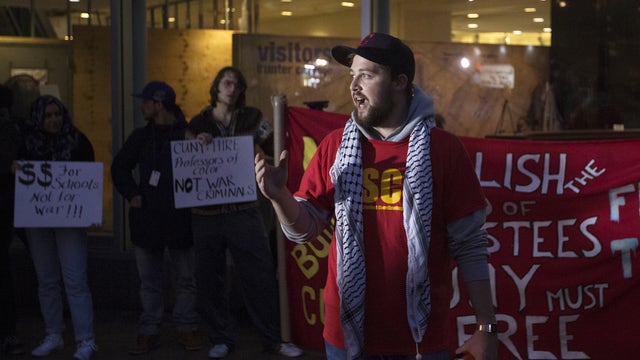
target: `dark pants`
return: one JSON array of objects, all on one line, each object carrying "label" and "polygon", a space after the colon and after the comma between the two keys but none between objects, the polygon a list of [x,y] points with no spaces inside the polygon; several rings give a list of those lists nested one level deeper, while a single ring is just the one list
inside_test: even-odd
[{"label": "dark pants", "polygon": [[10,262],[9,250],[12,238],[12,225],[4,222],[0,226],[0,312],[0,341],[8,336],[15,335],[16,327],[16,319],[14,299],[13,283],[12,270]]},{"label": "dark pants", "polygon": [[208,216],[194,214],[192,222],[196,254],[196,278],[198,290],[198,309],[209,338],[213,344],[226,344],[232,348],[235,343],[235,332],[229,309],[228,296],[229,291],[226,287],[227,250],[231,256],[242,294],[247,312],[255,328],[260,332],[264,349],[273,349],[281,342],[280,333],[278,291],[275,268],[262,218],[257,208],[223,214]]}]

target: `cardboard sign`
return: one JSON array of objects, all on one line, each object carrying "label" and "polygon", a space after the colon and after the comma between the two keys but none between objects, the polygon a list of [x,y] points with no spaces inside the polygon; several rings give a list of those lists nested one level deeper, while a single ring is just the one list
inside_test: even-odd
[{"label": "cardboard sign", "polygon": [[24,161],[21,165],[21,169],[16,173],[15,182],[16,189],[14,206],[15,214],[14,227],[87,227],[93,225],[100,225],[102,221],[103,164],[96,162],[64,162]]},{"label": "cardboard sign", "polygon": [[197,140],[171,141],[174,188],[174,196],[176,208],[255,201],[257,198],[253,159],[254,155],[253,140],[251,136],[241,136],[237,137],[228,137],[214,138],[211,144],[205,144]]}]

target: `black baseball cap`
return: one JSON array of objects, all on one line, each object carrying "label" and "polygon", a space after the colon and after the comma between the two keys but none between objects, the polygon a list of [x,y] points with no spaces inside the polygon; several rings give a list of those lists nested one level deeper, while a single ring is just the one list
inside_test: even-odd
[{"label": "black baseball cap", "polygon": [[141,93],[132,94],[133,96],[141,99],[157,101],[167,105],[175,104],[176,98],[175,92],[171,86],[164,82],[160,81],[151,81],[145,85]]},{"label": "black baseball cap", "polygon": [[395,72],[399,74],[405,74],[408,78],[409,84],[413,81],[415,70],[415,61],[413,51],[405,44],[400,40],[388,34],[380,33],[371,33],[361,40],[357,48],[353,48],[340,45],[332,48],[331,53],[334,59],[343,65],[350,67],[352,59],[350,55],[355,54],[361,56],[370,61],[383,65],[388,66]]}]

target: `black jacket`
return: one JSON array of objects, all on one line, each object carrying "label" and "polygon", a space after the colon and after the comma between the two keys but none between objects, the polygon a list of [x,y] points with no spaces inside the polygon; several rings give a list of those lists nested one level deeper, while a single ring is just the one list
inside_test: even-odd
[{"label": "black jacket", "polygon": [[[10,229],[13,224],[14,196],[14,176],[11,172],[11,167],[14,160],[18,159],[18,151],[20,144],[20,135],[17,122],[9,113],[8,109],[2,108],[0,111],[0,205],[0,224],[3,229]],[[0,239],[0,244],[4,245],[1,241],[5,241]]]},{"label": "black jacket", "polygon": [[[170,146],[170,141],[177,140],[183,140],[187,124],[184,117],[180,117],[172,126],[157,126],[151,122],[142,128],[135,129],[127,139],[122,148],[114,157],[111,168],[111,173],[114,185],[118,192],[129,201],[136,195],[142,195],[142,208],[131,207],[129,214],[131,237],[132,242],[136,245],[151,251],[160,251],[167,247],[173,249],[192,247],[193,241],[191,226],[190,208],[176,209],[174,204],[173,187],[173,179]],[[160,173],[159,180],[157,186],[151,185],[149,180],[154,170]],[[139,169],[139,182],[134,178],[133,171],[137,165]]]}]

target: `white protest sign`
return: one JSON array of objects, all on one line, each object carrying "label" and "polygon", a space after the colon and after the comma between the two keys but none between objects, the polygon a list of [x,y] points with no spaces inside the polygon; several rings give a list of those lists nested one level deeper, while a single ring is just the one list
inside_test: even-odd
[{"label": "white protest sign", "polygon": [[237,203],[257,200],[254,166],[254,151],[253,138],[248,136],[214,138],[211,144],[205,144],[197,140],[171,141],[171,152],[173,168],[175,207],[180,208],[219,204]]},{"label": "white protest sign", "polygon": [[17,171],[15,179],[14,227],[85,227],[102,224],[103,165],[98,162],[69,162],[21,161],[21,170]]}]

